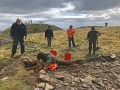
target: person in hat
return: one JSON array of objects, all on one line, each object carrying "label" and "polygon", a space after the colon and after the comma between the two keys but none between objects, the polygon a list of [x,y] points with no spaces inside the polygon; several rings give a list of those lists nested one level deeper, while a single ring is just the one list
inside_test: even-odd
[{"label": "person in hat", "polygon": [[71,24],[67,30],[68,39],[69,43],[69,47],[71,47],[71,41],[74,48],[75,47],[74,36],[75,30]]},{"label": "person in hat", "polygon": [[89,32],[88,31],[87,38],[89,42],[89,53],[90,55],[93,48],[93,54],[95,54],[96,49],[96,45],[98,38],[99,35],[100,37],[100,33],[94,29],[96,28],[94,27],[93,26]]}]

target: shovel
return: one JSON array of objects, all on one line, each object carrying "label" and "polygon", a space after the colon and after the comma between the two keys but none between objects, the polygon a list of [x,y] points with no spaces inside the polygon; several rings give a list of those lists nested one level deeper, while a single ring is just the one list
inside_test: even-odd
[{"label": "shovel", "polygon": [[98,38],[96,41],[96,50],[97,52],[100,48],[98,45]]}]

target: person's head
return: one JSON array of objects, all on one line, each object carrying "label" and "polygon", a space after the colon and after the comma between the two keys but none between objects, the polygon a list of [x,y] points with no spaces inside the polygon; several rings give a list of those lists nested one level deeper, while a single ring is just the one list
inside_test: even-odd
[{"label": "person's head", "polygon": [[39,52],[37,55],[37,60],[38,60],[42,59],[44,52]]},{"label": "person's head", "polygon": [[68,27],[71,29],[74,27],[71,25]]},{"label": "person's head", "polygon": [[18,19],[17,17],[16,22],[19,26],[22,22],[23,21],[19,18]]},{"label": "person's head", "polygon": [[51,29],[51,26],[48,26],[48,29]]},{"label": "person's head", "polygon": [[91,27],[91,30],[94,31],[95,29],[95,27]]}]

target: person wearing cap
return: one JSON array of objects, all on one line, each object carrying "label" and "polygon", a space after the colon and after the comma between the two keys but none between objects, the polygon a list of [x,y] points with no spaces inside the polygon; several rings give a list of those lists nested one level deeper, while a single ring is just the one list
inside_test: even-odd
[{"label": "person wearing cap", "polygon": [[67,30],[68,39],[69,43],[69,47],[71,47],[71,41],[74,48],[75,47],[74,36],[75,30],[71,24]]},{"label": "person wearing cap", "polygon": [[21,19],[17,18],[15,23],[12,24],[10,32],[10,36],[11,36],[13,40],[12,51],[11,57],[12,59],[15,54],[17,49],[18,42],[19,43],[20,41],[21,50],[21,54],[24,54],[25,50],[24,41],[24,36],[26,40],[27,34],[27,30],[25,25],[23,24]]},{"label": "person wearing cap", "polygon": [[96,49],[96,45],[98,37],[99,35],[100,37],[100,33],[94,29],[96,28],[94,27],[93,26],[89,32],[88,31],[87,38],[89,42],[89,53],[90,55],[93,48],[93,54],[95,54]]},{"label": "person wearing cap", "polygon": [[48,29],[46,29],[45,34],[45,40],[47,38],[48,47],[51,47],[51,42],[54,37],[53,33],[53,29],[52,31],[51,26],[48,26]]}]

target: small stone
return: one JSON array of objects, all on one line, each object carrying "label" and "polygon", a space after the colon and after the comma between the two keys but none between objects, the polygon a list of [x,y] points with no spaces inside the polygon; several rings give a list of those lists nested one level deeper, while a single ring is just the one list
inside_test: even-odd
[{"label": "small stone", "polygon": [[75,90],[73,87],[68,86],[67,85],[66,90]]},{"label": "small stone", "polygon": [[56,84],[56,88],[62,88],[63,86],[59,84]]},{"label": "small stone", "polygon": [[79,78],[74,78],[74,80],[76,83],[80,83],[80,82]]},{"label": "small stone", "polygon": [[113,87],[111,90],[115,90]]},{"label": "small stone", "polygon": [[53,78],[51,78],[49,83],[52,85],[57,85],[55,84],[59,81],[57,79]]},{"label": "small stone", "polygon": [[115,54],[112,54],[110,57],[112,58],[110,59],[114,59],[118,56]]},{"label": "small stone", "polygon": [[35,88],[34,90],[41,90],[39,88]]},{"label": "small stone", "polygon": [[91,81],[95,79],[91,76],[89,74],[85,79],[84,77],[84,82],[88,84],[88,85],[92,85],[92,82]]},{"label": "small stone", "polygon": [[62,83],[66,86],[68,86],[70,84],[68,83]]},{"label": "small stone", "polygon": [[90,87],[86,84],[83,84],[82,86],[83,88],[87,88]]},{"label": "small stone", "polygon": [[49,82],[50,80],[50,78],[48,74],[44,74],[40,75],[37,79],[37,82]]},{"label": "small stone", "polygon": [[92,84],[93,83],[99,86],[103,87],[105,85],[103,83],[96,79],[97,80],[92,80]]},{"label": "small stone", "polygon": [[37,86],[41,88],[45,88],[45,83],[39,83]]},{"label": "small stone", "polygon": [[71,87],[73,87],[77,84],[75,82],[71,82],[73,83],[69,85],[73,86]]},{"label": "small stone", "polygon": [[46,84],[45,90],[53,90],[55,88],[53,86],[47,83]]},{"label": "small stone", "polygon": [[102,65],[100,63],[95,63],[97,64],[94,66],[99,67]]},{"label": "small stone", "polygon": [[8,79],[10,77],[5,77],[0,80],[3,81],[4,81]]},{"label": "small stone", "polygon": [[79,79],[82,84],[84,81],[84,79],[80,78]]},{"label": "small stone", "polygon": [[59,75],[55,75],[55,78],[62,81],[64,80],[64,76]]},{"label": "small stone", "polygon": [[117,59],[114,63],[115,66],[120,66],[119,60],[118,62]]}]

